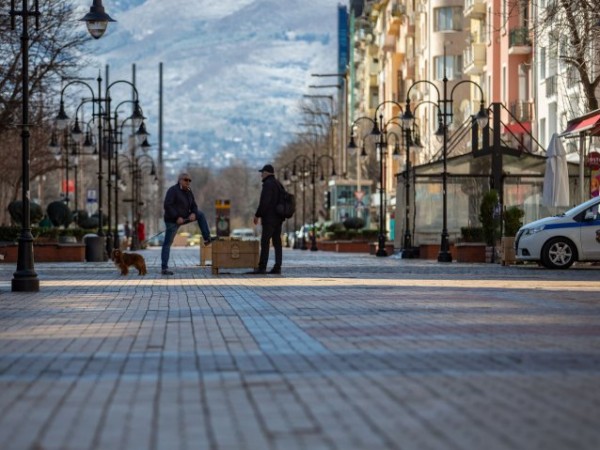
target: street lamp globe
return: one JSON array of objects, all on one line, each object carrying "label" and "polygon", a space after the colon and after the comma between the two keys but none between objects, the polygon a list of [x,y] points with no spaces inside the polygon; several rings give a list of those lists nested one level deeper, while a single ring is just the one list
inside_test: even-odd
[{"label": "street lamp globe", "polygon": [[93,38],[98,39],[103,36],[108,26],[108,22],[116,22],[107,14],[106,14],[101,0],[93,0],[93,3],[88,13],[80,20],[86,22],[86,24],[88,31]]}]

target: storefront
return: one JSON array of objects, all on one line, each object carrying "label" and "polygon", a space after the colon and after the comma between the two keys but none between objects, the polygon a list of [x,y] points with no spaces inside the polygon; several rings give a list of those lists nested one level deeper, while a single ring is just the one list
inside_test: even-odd
[{"label": "storefront", "polygon": [[[494,178],[492,168],[492,152],[477,151],[447,159],[447,227],[451,243],[456,242],[460,235],[461,227],[472,226],[479,226],[479,212],[483,194],[491,188]],[[516,205],[525,210],[524,222],[532,221],[542,217],[558,213],[542,205],[543,184],[547,157],[503,147],[500,152],[501,158],[502,176],[495,179],[500,179],[502,203],[499,209]],[[443,162],[441,160],[432,163],[416,166],[410,171],[409,186],[409,224],[414,246],[439,243],[442,229],[442,209],[443,205],[442,178]],[[405,173],[399,173],[397,178],[395,247],[401,248],[406,220],[405,193]],[[579,203],[580,179],[578,163],[568,163],[570,199],[574,199],[573,204]],[[584,175],[589,183],[589,174]]]}]

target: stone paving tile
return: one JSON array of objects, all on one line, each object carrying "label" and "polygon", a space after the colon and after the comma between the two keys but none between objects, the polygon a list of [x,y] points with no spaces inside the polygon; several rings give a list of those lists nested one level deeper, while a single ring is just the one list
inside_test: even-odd
[{"label": "stone paving tile", "polygon": [[13,450],[82,449],[462,449],[600,449],[600,325],[600,271],[593,265],[580,265],[568,271],[549,271],[533,266],[504,267],[490,264],[452,264],[365,255],[285,250],[283,276],[254,277],[237,268],[213,276],[209,268],[198,267],[198,249],[175,248],[173,252],[174,277],[160,276],[159,249],[143,250],[150,271],[146,277],[121,277],[111,263],[36,264],[41,284],[40,293],[11,293],[9,284],[15,267],[0,264],[0,448]]}]

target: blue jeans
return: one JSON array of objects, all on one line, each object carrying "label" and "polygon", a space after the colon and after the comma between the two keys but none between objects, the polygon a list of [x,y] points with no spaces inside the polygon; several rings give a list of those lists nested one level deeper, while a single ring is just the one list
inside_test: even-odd
[{"label": "blue jeans", "polygon": [[[170,256],[170,249],[179,227],[178,223],[172,222],[165,222],[165,234],[161,254],[161,269],[164,270],[168,269],[168,264]],[[210,241],[210,230],[204,213],[197,209],[194,213],[196,216],[199,227],[204,240],[205,241]]]}]

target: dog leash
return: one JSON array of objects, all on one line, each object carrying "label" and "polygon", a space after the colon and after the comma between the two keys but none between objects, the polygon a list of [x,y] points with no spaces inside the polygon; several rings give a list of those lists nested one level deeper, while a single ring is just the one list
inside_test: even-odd
[{"label": "dog leash", "polygon": [[191,220],[186,220],[181,224],[176,224],[169,227],[159,232],[145,240],[140,243],[140,245],[142,245],[146,243],[167,231],[174,229],[172,228],[177,228],[180,226],[187,224],[191,222]]}]

